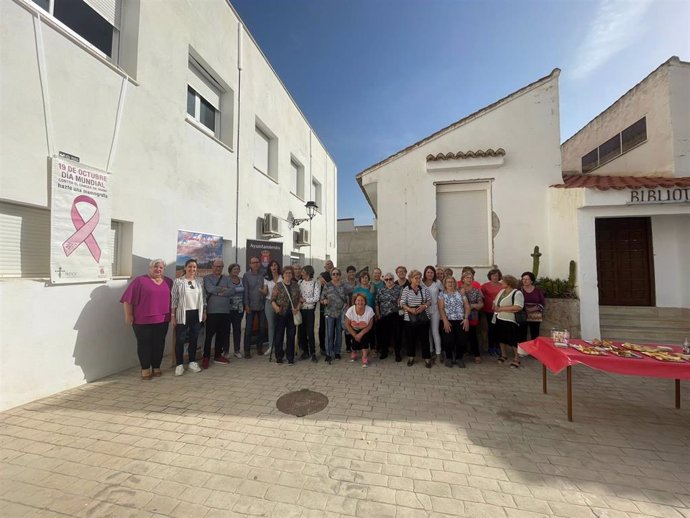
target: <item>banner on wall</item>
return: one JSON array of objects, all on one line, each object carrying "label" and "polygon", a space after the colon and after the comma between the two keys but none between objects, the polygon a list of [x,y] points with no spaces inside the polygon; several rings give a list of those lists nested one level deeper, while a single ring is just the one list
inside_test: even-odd
[{"label": "banner on wall", "polygon": [[246,258],[245,271],[249,271],[249,261],[251,257],[258,257],[260,262],[260,273],[265,274],[268,269],[270,261],[275,260],[280,264],[282,269],[283,261],[283,243],[279,242],[275,242],[258,240],[249,240],[248,238],[246,249]]},{"label": "banner on wall", "polygon": [[196,259],[198,268],[197,273],[199,277],[212,273],[212,263],[214,259],[223,257],[223,248],[224,242],[222,236],[189,231],[178,230],[176,266],[176,276],[179,277],[183,274],[185,262],[190,259]]},{"label": "banner on wall", "polygon": [[110,187],[110,174],[87,165],[62,158],[54,157],[51,160],[51,282],[58,284],[100,281],[109,280],[112,276],[112,245]]}]

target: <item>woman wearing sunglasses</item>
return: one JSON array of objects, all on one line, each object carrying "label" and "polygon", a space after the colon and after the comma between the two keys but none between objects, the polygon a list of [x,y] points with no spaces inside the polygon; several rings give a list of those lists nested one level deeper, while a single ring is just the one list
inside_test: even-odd
[{"label": "woman wearing sunglasses", "polygon": [[175,375],[180,376],[184,374],[184,348],[185,338],[188,338],[188,355],[189,361],[188,368],[194,372],[202,371],[196,361],[196,353],[200,324],[206,317],[206,301],[202,283],[197,278],[197,261],[191,258],[185,262],[183,275],[174,281],[171,293],[172,323],[175,333],[175,350],[176,364]]},{"label": "woman wearing sunglasses", "polygon": [[342,276],[341,271],[337,268],[331,269],[331,282],[325,285],[321,293],[320,304],[325,307],[326,325],[326,362],[330,364],[333,359],[339,360],[340,356],[342,336],[342,329],[341,318],[350,298],[347,289],[341,281]]},{"label": "woman wearing sunglasses", "polygon": [[401,348],[401,343],[398,330],[399,308],[398,302],[400,299],[402,289],[399,284],[395,283],[395,279],[393,273],[386,273],[383,277],[384,286],[377,291],[375,307],[377,319],[376,327],[378,335],[378,342],[380,359],[385,359],[388,355],[391,341],[394,349],[396,362],[402,361]]}]

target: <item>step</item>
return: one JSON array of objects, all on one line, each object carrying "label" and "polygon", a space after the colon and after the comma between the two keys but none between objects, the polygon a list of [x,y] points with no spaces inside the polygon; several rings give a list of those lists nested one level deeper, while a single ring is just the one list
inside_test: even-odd
[{"label": "step", "polygon": [[645,318],[645,317],[677,319],[690,321],[690,308],[676,308],[658,307],[636,306],[599,306],[600,319],[605,316],[634,317]]},{"label": "step", "polygon": [[627,327],[634,329],[657,329],[662,330],[666,329],[682,331],[690,333],[690,321],[679,319],[661,319],[639,318],[626,317],[600,316],[600,327],[606,327],[610,326]]},{"label": "step", "polygon": [[658,343],[681,345],[686,337],[690,338],[690,333],[681,331],[665,330],[633,329],[623,326],[601,326],[601,338],[625,341],[633,341]]}]

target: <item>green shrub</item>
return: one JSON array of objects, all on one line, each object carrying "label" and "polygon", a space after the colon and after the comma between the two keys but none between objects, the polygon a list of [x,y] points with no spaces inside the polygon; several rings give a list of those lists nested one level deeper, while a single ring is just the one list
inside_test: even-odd
[{"label": "green shrub", "polygon": [[537,280],[536,284],[542,291],[546,297],[551,298],[576,299],[578,298],[573,285],[568,280],[562,279],[553,279],[546,277],[542,277]]}]

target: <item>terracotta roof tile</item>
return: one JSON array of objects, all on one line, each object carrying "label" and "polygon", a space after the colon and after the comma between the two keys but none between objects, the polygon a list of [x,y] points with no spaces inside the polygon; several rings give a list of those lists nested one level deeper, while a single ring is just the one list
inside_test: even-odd
[{"label": "terracotta roof tile", "polygon": [[429,154],[426,158],[427,161],[447,160],[456,159],[463,159],[481,157],[490,157],[505,156],[506,152],[503,148],[499,148],[496,150],[490,149],[472,151],[472,150],[465,152],[459,151],[455,153],[449,152],[445,154],[439,153],[436,155]]},{"label": "terracotta roof tile", "polygon": [[657,188],[690,187],[690,177],[661,177],[639,176],[613,176],[570,174],[563,174],[563,184],[557,184],[550,186],[557,188],[588,188],[600,190],[607,190],[612,189],[616,190],[645,188],[652,189]]}]

